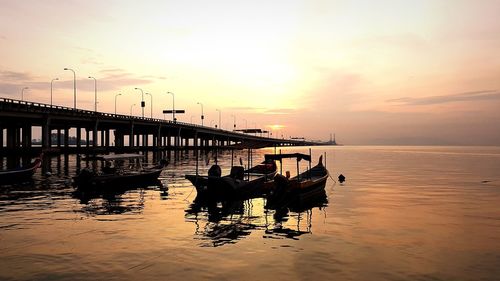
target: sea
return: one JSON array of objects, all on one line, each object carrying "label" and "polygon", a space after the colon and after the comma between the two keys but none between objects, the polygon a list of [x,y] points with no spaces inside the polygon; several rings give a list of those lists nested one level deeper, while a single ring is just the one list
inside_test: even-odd
[{"label": "sea", "polygon": [[[314,166],[321,155],[330,173],[325,189],[326,196],[296,208],[271,209],[263,198],[206,205],[198,204],[196,189],[183,176],[195,173],[205,174],[216,158],[224,173],[228,173],[231,164],[248,163],[246,151],[201,153],[198,157],[193,151],[179,152],[168,155],[170,162],[161,175],[160,184],[83,196],[70,184],[77,170],[92,165],[76,155],[46,156],[44,169],[39,170],[30,183],[0,186],[0,280],[335,280],[500,280],[500,147],[376,146],[315,146],[259,149],[252,153],[253,164],[263,160],[265,153],[311,152]],[[279,170],[295,175],[297,169],[295,160],[285,160]],[[302,159],[298,170],[307,169],[309,164]],[[338,179],[340,173],[347,179],[342,184]]]}]

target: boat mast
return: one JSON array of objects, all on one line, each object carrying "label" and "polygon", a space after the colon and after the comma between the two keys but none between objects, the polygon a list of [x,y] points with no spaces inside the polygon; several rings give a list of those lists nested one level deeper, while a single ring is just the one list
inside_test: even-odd
[{"label": "boat mast", "polygon": [[309,165],[309,174],[308,172],[309,176],[309,179],[311,179],[311,170],[312,154],[312,150],[313,149],[309,148],[309,154],[310,158]]}]

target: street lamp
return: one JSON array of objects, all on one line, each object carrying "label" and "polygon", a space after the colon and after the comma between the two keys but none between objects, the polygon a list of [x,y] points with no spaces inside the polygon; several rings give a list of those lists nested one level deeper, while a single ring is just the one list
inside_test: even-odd
[{"label": "street lamp", "polygon": [[173,108],[172,113],[173,118],[172,121],[175,122],[176,122],[175,113],[175,100],[174,93],[170,92],[167,92],[167,94],[171,94],[172,96],[172,101],[173,103],[172,110]]},{"label": "street lamp", "polygon": [[130,116],[132,116],[132,111],[133,107],[137,104],[132,104],[130,108]]},{"label": "street lamp", "polygon": [[145,93],[145,94],[150,96],[151,98],[151,118],[153,118],[153,98],[152,94],[148,93]]},{"label": "street lamp", "polygon": [[51,95],[50,100],[50,104],[52,107],[53,103],[53,83],[55,80],[59,80],[59,78],[55,78],[51,80],[50,89],[50,95]]},{"label": "street lamp", "polygon": [[140,90],[142,95],[141,105],[142,109],[142,116],[144,119],[144,109],[145,105],[144,98],[144,93],[142,89],[141,88],[137,88],[136,86],[135,90]]},{"label": "street lamp", "polygon": [[74,108],[76,111],[76,74],[74,70],[69,68],[64,68],[64,70],[69,70],[73,72],[74,78]]},{"label": "street lamp", "polygon": [[201,102],[197,102],[197,105],[198,103],[201,107],[201,126],[203,126],[204,115],[203,112],[203,104]]},{"label": "street lamp", "polygon": [[23,89],[22,87],[21,96],[21,100],[24,101],[24,90],[29,89],[29,87],[24,87]]},{"label": "street lamp", "polygon": [[219,109],[217,109],[215,110],[219,112],[219,129],[221,129],[221,110]]},{"label": "street lamp", "polygon": [[97,81],[95,77],[90,76],[87,78],[92,79],[94,80],[94,84],[95,98],[95,110],[93,111],[97,112]]},{"label": "street lamp", "polygon": [[119,93],[115,95],[115,116],[117,113],[117,97],[122,95],[123,94]]},{"label": "street lamp", "polygon": [[231,115],[233,118],[233,130],[236,130],[236,116],[235,115]]}]

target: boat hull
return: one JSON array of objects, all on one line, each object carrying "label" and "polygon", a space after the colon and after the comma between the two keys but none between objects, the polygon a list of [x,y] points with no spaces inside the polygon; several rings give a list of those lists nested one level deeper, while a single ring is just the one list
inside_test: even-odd
[{"label": "boat hull", "polygon": [[86,177],[78,176],[74,178],[74,184],[78,189],[83,190],[93,189],[110,190],[115,190],[124,189],[132,187],[141,186],[156,183],[162,171],[161,169],[154,169],[154,170],[123,174],[119,175],[111,174],[97,175]]},{"label": "boat hull", "polygon": [[195,187],[199,196],[212,199],[248,199],[258,197],[263,194],[264,187],[264,183],[270,179],[274,174],[262,175],[254,178],[249,181],[237,179],[227,176],[222,177],[194,175],[186,175],[185,178],[189,180]]},{"label": "boat hull", "polygon": [[26,167],[16,169],[0,171],[0,185],[3,184],[7,184],[20,183],[25,182],[31,180],[32,177],[36,171],[41,165],[41,159],[37,158],[35,161]]}]

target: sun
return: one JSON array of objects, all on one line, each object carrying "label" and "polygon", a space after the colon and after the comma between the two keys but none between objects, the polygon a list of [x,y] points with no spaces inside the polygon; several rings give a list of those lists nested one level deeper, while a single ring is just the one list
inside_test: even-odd
[{"label": "sun", "polygon": [[275,124],[273,125],[268,125],[267,128],[268,126],[271,130],[275,131],[280,130],[286,127],[284,126],[286,125]]}]

